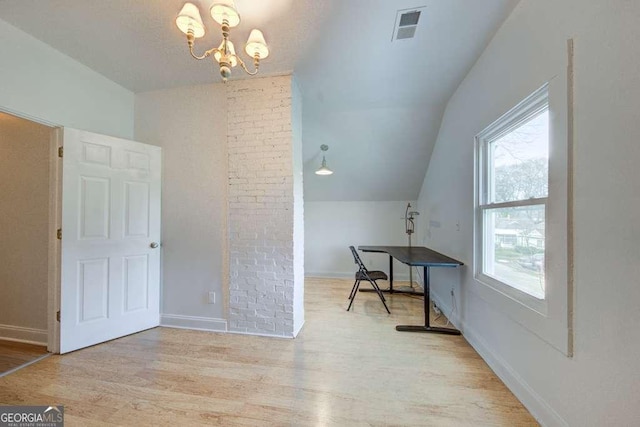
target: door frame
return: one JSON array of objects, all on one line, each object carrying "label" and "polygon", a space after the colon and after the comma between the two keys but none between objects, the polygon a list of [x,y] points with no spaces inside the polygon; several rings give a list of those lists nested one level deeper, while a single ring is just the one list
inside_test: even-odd
[{"label": "door frame", "polygon": [[50,143],[49,188],[49,221],[48,264],[48,293],[47,328],[48,334],[47,350],[52,353],[60,354],[60,323],[57,319],[57,314],[60,310],[61,286],[61,240],[57,238],[57,230],[61,229],[62,217],[62,159],[59,155],[59,149],[62,145],[62,127],[57,127],[52,130]]},{"label": "door frame", "polygon": [[60,295],[61,247],[60,242],[57,238],[57,230],[61,225],[62,165],[58,156],[58,148],[61,143],[61,125],[17,111],[10,109],[0,105],[0,112],[8,114],[40,124],[51,128],[49,147],[49,182],[48,247],[48,256],[47,260],[48,268],[47,290],[48,294],[47,303],[47,351],[51,353],[59,353],[60,343],[60,332],[59,323],[56,319],[56,314],[60,309]]},{"label": "door frame", "polygon": [[[63,126],[59,124],[15,110],[0,105],[0,112],[8,114],[46,126],[51,129],[49,144],[49,194],[48,237],[47,241],[48,247],[47,267],[48,271],[47,286],[47,351],[56,354],[60,354],[60,323],[57,319],[57,314],[61,309],[61,240],[57,238],[57,230],[62,228],[62,179],[63,167],[62,158],[58,155],[63,143]],[[162,255],[160,261],[160,271],[159,284],[160,300],[162,297]]]}]

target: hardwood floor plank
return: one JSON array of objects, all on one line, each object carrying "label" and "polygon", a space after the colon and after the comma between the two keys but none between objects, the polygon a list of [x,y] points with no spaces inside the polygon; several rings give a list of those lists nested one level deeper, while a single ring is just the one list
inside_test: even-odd
[{"label": "hardwood floor plank", "polygon": [[46,354],[48,349],[44,346],[4,340],[0,340],[0,374],[7,372],[24,364],[32,361]]},{"label": "hardwood floor plank", "polygon": [[[388,304],[393,314],[388,315],[375,294],[363,293],[358,295],[351,312],[346,312],[347,298],[352,282],[338,279],[306,279],[306,323],[298,338],[293,340],[164,328],[150,330],[62,356],[53,356],[0,379],[0,402],[7,404],[21,403],[64,404],[67,425],[128,425],[309,426],[324,425],[347,426],[521,426],[537,425],[533,418],[462,337],[395,332],[395,324],[418,324],[422,322],[422,300],[400,295],[388,295]],[[432,320],[434,324],[445,325],[446,317]]]}]

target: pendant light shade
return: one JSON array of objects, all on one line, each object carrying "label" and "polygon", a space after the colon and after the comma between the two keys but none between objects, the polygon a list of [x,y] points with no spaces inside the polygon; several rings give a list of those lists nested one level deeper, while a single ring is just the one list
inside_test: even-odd
[{"label": "pendant light shade", "polygon": [[191,29],[195,38],[200,38],[204,36],[205,32],[205,28],[201,16],[197,7],[191,3],[185,3],[176,19],[176,24],[181,31],[186,35]]},{"label": "pendant light shade", "polygon": [[226,21],[230,28],[236,27],[240,22],[240,16],[235,7],[235,4],[233,0],[216,0],[213,4],[210,9],[211,16],[220,26]]},{"label": "pendant light shade", "polygon": [[[325,155],[323,154],[323,158],[322,163],[320,168],[315,171],[315,174],[318,175],[324,176],[333,174],[333,171],[327,167]],[[323,153],[328,151],[328,146],[324,144],[320,147]]]},{"label": "pendant light shade", "polygon": [[246,45],[245,50],[248,55],[253,58],[257,55],[260,59],[266,58],[269,54],[269,50],[266,44],[263,33],[257,29],[253,29],[251,32]]}]

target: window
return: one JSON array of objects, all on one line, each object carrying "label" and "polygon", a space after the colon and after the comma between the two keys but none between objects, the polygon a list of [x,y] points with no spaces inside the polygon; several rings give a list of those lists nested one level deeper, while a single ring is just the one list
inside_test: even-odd
[{"label": "window", "polygon": [[572,107],[573,89],[565,75],[572,75],[568,62],[546,79],[545,84],[477,135],[475,139],[474,271],[473,292],[499,312],[515,321],[566,355],[572,355],[573,248],[572,239],[572,206],[573,112]]},{"label": "window", "polygon": [[547,85],[529,97],[477,136],[477,141],[476,232],[476,279],[518,299],[545,301],[545,262],[546,220],[549,188],[549,106]]}]

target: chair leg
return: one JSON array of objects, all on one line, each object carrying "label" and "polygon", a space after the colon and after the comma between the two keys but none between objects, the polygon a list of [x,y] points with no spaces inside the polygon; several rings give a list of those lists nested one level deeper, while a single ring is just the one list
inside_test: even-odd
[{"label": "chair leg", "polygon": [[383,301],[386,301],[386,296],[385,298],[384,294],[375,280],[372,280],[372,285],[375,291],[376,291]]},{"label": "chair leg", "polygon": [[351,296],[349,305],[347,309],[347,311],[350,311],[350,309],[354,301],[355,297],[356,296],[360,285],[360,281],[356,281],[356,284],[353,286],[355,286],[353,290],[353,295]]},{"label": "chair leg", "polygon": [[353,286],[350,294],[348,298],[348,299],[352,299],[353,297],[354,291],[356,287],[356,285],[358,281],[357,278],[355,282],[354,280],[354,284]]},{"label": "chair leg", "polygon": [[371,283],[374,289],[380,298],[388,314],[390,314],[390,311],[386,303],[386,302],[385,298],[375,280],[372,280]]}]

